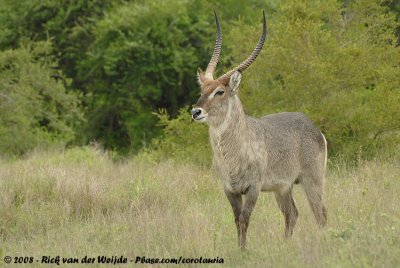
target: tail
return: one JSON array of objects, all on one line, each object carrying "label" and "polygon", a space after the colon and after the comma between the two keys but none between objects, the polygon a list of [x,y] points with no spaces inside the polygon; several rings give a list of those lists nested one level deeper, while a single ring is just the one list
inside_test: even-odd
[{"label": "tail", "polygon": [[325,146],[325,155],[324,166],[326,170],[327,160],[327,141],[325,137],[321,131],[321,134],[324,140]]}]

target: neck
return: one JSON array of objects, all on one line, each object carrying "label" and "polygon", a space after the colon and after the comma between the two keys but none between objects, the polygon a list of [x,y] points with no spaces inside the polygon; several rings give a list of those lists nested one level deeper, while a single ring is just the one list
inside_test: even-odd
[{"label": "neck", "polygon": [[210,140],[213,152],[214,163],[222,173],[225,179],[230,180],[231,177],[236,177],[239,171],[246,168],[241,165],[246,165],[248,163],[250,155],[249,153],[250,147],[249,133],[247,120],[241,103],[238,97],[236,96],[229,100],[229,106],[225,117],[219,122],[211,122],[216,124],[209,124]]},{"label": "neck", "polygon": [[235,96],[229,99],[227,111],[225,115],[221,118],[214,119],[209,121],[209,125],[210,135],[215,136],[222,136],[230,132],[238,134],[245,132],[247,128],[247,124],[246,119],[244,112],[243,107],[239,98],[235,94]]},{"label": "neck", "polygon": [[214,152],[222,153],[223,156],[236,155],[241,152],[243,153],[243,146],[247,145],[248,133],[248,129],[246,117],[244,113],[243,107],[238,97],[236,95],[229,100],[228,107],[226,114],[221,120],[217,120],[209,122],[209,127],[210,139],[212,147]]}]

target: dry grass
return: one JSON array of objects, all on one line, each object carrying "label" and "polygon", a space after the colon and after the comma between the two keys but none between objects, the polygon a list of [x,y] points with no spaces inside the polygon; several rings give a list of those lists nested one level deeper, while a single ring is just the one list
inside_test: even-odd
[{"label": "dry grass", "polygon": [[283,239],[284,220],[271,193],[261,194],[250,223],[248,251],[244,253],[239,251],[231,207],[223,194],[222,185],[216,176],[207,168],[181,164],[173,162],[153,163],[150,158],[142,157],[119,163],[112,162],[106,155],[91,148],[69,149],[64,152],[37,152],[22,160],[0,160],[0,255],[27,256],[57,255],[82,258],[86,255],[123,255],[134,260],[136,256],[157,257],[223,257],[227,266],[298,267],[395,267],[400,265],[400,168],[398,160],[365,162],[356,169],[346,168],[342,165],[331,168],[327,178],[326,201],[328,212],[328,228],[324,231],[318,229],[301,188],[296,186],[294,194],[300,215],[293,238],[287,241]]}]

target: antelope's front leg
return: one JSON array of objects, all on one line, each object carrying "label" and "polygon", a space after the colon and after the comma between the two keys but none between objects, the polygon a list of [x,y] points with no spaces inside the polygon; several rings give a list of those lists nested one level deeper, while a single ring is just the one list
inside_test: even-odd
[{"label": "antelope's front leg", "polygon": [[244,250],[246,246],[246,238],[249,221],[252,212],[257,201],[258,197],[260,191],[258,187],[257,187],[253,185],[248,188],[246,195],[245,193],[245,200],[243,209],[241,214],[239,217],[240,236],[239,240],[241,250]]},{"label": "antelope's front leg", "polygon": [[237,229],[239,245],[240,247],[240,231],[239,218],[242,212],[243,201],[242,200],[242,196],[243,195],[230,192],[225,186],[224,190],[227,197],[232,207],[233,212],[234,214],[235,222]]}]

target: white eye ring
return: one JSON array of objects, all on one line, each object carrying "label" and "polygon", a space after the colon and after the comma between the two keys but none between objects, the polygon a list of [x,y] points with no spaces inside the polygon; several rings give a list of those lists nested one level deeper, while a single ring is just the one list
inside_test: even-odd
[{"label": "white eye ring", "polygon": [[209,99],[214,98],[216,94],[217,95],[222,96],[225,92],[223,88],[219,87],[220,88],[216,88],[209,96]]},{"label": "white eye ring", "polygon": [[217,95],[221,96],[225,93],[224,92],[223,90],[221,90],[217,91],[214,95],[214,96]]}]

